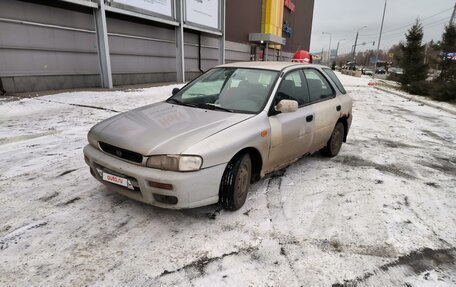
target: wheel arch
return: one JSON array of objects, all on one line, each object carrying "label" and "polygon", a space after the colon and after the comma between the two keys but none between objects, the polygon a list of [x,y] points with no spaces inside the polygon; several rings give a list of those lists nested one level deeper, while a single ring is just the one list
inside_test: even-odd
[{"label": "wheel arch", "polygon": [[253,147],[247,147],[242,149],[235,154],[230,161],[236,158],[238,158],[244,154],[249,154],[252,164],[252,170],[251,181],[252,183],[258,181],[261,177],[261,172],[263,164],[263,160],[261,154],[257,148]]},{"label": "wheel arch", "polygon": [[341,122],[343,124],[344,128],[344,133],[343,142],[345,143],[347,139],[348,131],[348,117],[350,116],[345,115],[341,117],[336,124],[337,126],[337,123]]}]

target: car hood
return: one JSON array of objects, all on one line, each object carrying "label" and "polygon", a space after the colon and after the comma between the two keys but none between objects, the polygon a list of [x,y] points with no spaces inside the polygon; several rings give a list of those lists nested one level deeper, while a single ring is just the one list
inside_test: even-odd
[{"label": "car hood", "polygon": [[165,102],[161,102],[129,111],[106,120],[93,127],[91,131],[97,140],[103,142],[125,149],[137,152],[143,155],[164,154],[179,154],[183,152],[194,144],[216,133],[251,117],[255,115],[249,114],[232,113],[221,111],[208,110],[171,104]]}]

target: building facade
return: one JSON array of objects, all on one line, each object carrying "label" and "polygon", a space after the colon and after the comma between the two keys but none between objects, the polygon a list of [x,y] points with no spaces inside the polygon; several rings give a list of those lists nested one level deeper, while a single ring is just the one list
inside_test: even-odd
[{"label": "building facade", "polygon": [[[1,0],[0,5],[0,78],[6,91],[11,93],[73,88],[108,87],[121,85],[162,82],[189,81],[213,66],[226,62],[257,60],[288,60],[296,49],[309,49],[314,0],[265,0],[163,0],[157,1],[135,0],[57,0],[53,1],[37,0]],[[275,27],[273,33],[266,27]]]}]

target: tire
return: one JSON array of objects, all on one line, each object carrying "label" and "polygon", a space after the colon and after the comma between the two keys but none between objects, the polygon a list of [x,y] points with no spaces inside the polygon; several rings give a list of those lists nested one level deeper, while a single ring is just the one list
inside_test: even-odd
[{"label": "tire", "polygon": [[338,122],[335,127],[332,133],[330,138],[327,143],[326,147],[325,147],[321,150],[321,154],[328,157],[335,157],[339,152],[341,148],[343,142],[345,131],[344,125],[340,122]]},{"label": "tire", "polygon": [[252,171],[252,163],[249,154],[244,154],[235,157],[228,163],[221,180],[219,195],[220,201],[219,201],[222,207],[227,210],[237,210],[243,206],[246,200],[250,184]]}]

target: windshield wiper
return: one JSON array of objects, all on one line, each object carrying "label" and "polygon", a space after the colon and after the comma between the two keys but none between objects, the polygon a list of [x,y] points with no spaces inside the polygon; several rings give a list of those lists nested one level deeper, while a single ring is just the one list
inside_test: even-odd
[{"label": "windshield wiper", "polygon": [[215,110],[220,110],[233,113],[234,111],[230,109],[224,108],[220,106],[216,105],[212,103],[202,103],[195,106],[208,109]]},{"label": "windshield wiper", "polygon": [[183,102],[173,98],[170,98],[165,101],[168,103],[176,104],[180,105],[192,107],[203,108],[213,110],[220,110],[233,113],[235,111],[225,108],[221,107],[211,103],[206,103],[192,104]]},{"label": "windshield wiper", "polygon": [[196,105],[188,103],[183,102],[173,98],[170,98],[165,101],[168,103],[176,104],[180,105],[193,107],[197,107]]},{"label": "windshield wiper", "polygon": [[178,100],[173,98],[170,98],[165,101],[168,103],[182,104],[182,102]]}]

